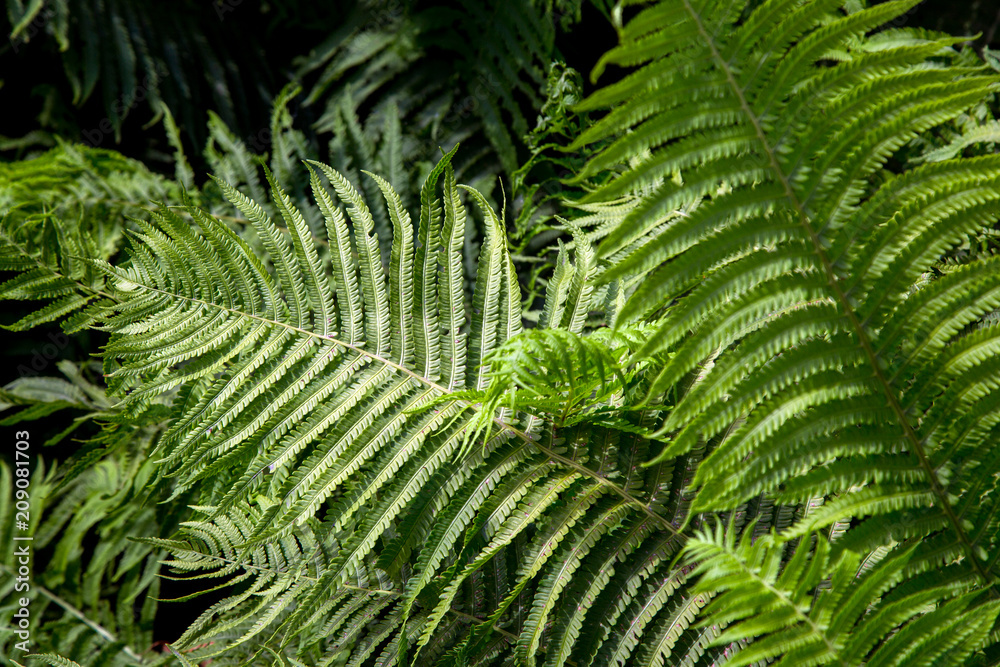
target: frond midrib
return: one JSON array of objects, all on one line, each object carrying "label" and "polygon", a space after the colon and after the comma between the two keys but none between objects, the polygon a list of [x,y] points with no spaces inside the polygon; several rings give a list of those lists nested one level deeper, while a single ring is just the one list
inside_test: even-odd
[{"label": "frond midrib", "polygon": [[796,618],[807,625],[812,633],[821,638],[829,653],[837,657],[839,663],[844,667],[851,667],[841,656],[840,648],[833,642],[811,616],[804,612],[799,605],[789,598],[785,591],[781,590],[754,571],[740,554],[733,550],[726,544],[724,548],[725,552],[735,563],[744,576],[756,582],[774,596],[779,602],[792,611]]},{"label": "frond midrib", "polygon": [[[833,292],[859,341],[876,379],[901,427],[913,453],[917,458],[928,479],[932,490],[975,570],[988,586],[993,579],[977,557],[970,540],[948,499],[947,494],[927,456],[922,443],[906,416],[890,383],[883,373],[866,332],[840,285],[832,264],[823,249],[818,236],[809,223],[809,217],[780,166],[773,148],[768,141],[759,119],[750,106],[729,64],[722,56],[712,36],[706,28],[701,17],[688,0],[683,0],[685,9],[690,15],[717,65],[725,75],[727,83],[736,97],[744,114],[753,127],[758,140],[767,156],[772,170],[783,187],[786,197],[794,209],[801,225],[810,239],[815,253],[821,263],[828,286]],[[1000,594],[991,585],[990,592],[992,597],[997,598]]]},{"label": "frond midrib", "polygon": [[[448,389],[392,360],[378,355],[364,348],[341,340],[330,335],[325,336],[291,324],[249,313],[223,305],[154,287],[137,280],[130,280],[138,286],[171,298],[181,299],[209,308],[214,308],[238,316],[256,320],[289,330],[298,334],[337,344],[399,371],[443,395],[449,393]],[[547,447],[523,431],[495,416],[493,421],[502,431],[507,431],[533,446],[548,457],[592,479],[618,495],[635,508],[641,511],[667,531],[678,536],[682,533],[671,524],[667,518],[656,513],[646,504],[617,484],[595,471]],[[473,410],[480,410],[481,406],[466,400],[456,400],[456,403]]]}]

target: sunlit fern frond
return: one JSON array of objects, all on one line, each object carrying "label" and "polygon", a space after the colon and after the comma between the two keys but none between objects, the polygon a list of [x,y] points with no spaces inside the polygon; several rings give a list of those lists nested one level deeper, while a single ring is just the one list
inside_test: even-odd
[{"label": "sunlit fern frond", "polygon": [[[689,597],[688,569],[673,562],[684,544],[692,497],[685,487],[704,449],[646,468],[640,465],[660,448],[649,436],[670,406],[630,407],[648,391],[655,363],[624,373],[622,365],[647,339],[643,330],[589,331],[592,311],[616,312],[622,302],[594,288],[599,269],[586,235],[577,231],[573,256],[564,250],[539,317],[542,328],[520,336],[521,300],[499,219],[474,190],[468,190],[489,225],[474,286],[467,288],[462,266],[465,211],[446,157],[427,182],[415,226],[386,182],[373,176],[395,230],[384,267],[367,204],[341,174],[312,162],[314,198],[327,226],[326,245],[314,240],[280,188],[273,188],[272,205],[283,215],[284,231],[253,202],[221,181],[219,186],[252,225],[273,274],[239,233],[193,206],[161,209],[135,222],[127,260],[83,262],[103,271],[105,300],[85,312],[112,336],[104,352],[106,381],[122,402],[116,408],[125,424],[140,421],[160,395],[174,400],[172,421],[148,463],[156,473],[149,493],[197,498],[201,516],[168,542],[143,542],[170,550],[178,563],[190,563],[195,578],[217,574],[222,561],[232,604],[211,607],[176,648],[190,656],[238,663],[254,655],[293,655],[305,664],[339,660],[453,664],[511,660],[553,665],[601,663],[640,655],[691,663],[727,650],[708,646],[713,635],[692,627],[702,604]],[[765,527],[785,527],[797,514],[758,497],[739,516]],[[330,603],[353,604],[357,586],[381,591],[357,609]],[[488,439],[468,442],[484,419],[493,422]],[[272,576],[259,568],[276,560],[290,565]],[[492,389],[499,402],[477,406]],[[216,536],[194,544],[192,534]]]},{"label": "sunlit fern frond", "polygon": [[[372,175],[394,229],[384,268],[369,206],[341,174],[320,163],[309,163],[315,203],[325,219],[326,244],[319,243],[281,189],[272,185],[272,204],[282,215],[283,230],[255,203],[220,180],[220,187],[254,228],[273,273],[234,229],[193,206],[160,209],[133,223],[126,260],[84,262],[104,274],[106,300],[84,311],[112,336],[103,353],[105,375],[123,421],[138,420],[163,395],[174,400],[172,422],[151,456],[156,478],[147,492],[195,496],[202,515],[166,546],[178,562],[198,561],[193,577],[212,574],[225,557],[234,604],[211,608],[177,647],[196,657],[235,661],[248,650],[298,656],[302,661],[336,659],[347,647],[355,663],[378,654],[387,662],[516,659],[558,665],[630,655],[646,645],[634,640],[644,627],[670,626],[673,640],[660,642],[657,655],[703,655],[709,637],[690,630],[697,608],[677,597],[689,586],[685,571],[671,562],[685,542],[679,530],[691,506],[683,481],[702,454],[646,469],[639,466],[650,454],[649,432],[663,416],[658,408],[628,411],[624,398],[645,395],[650,377],[616,370],[645,340],[639,332],[587,334],[589,314],[610,304],[593,286],[597,268],[586,236],[579,233],[573,257],[564,252],[540,317],[545,329],[521,337],[521,297],[499,218],[475,190],[466,189],[487,223],[475,284],[467,288],[463,268],[466,214],[446,156],[423,187],[419,213],[410,218],[387,181]],[[542,402],[509,396],[485,410],[473,400],[505,372],[505,362],[532,356],[536,365],[518,380],[530,392],[532,372],[562,395]],[[342,608],[327,604],[358,585],[358,572],[379,585],[378,604],[332,635],[324,632]],[[275,579],[260,579],[259,559],[280,557],[292,568]],[[488,439],[464,445],[483,414],[494,423]],[[782,524],[764,502],[746,511],[767,526]],[[191,531],[214,532],[217,539],[192,544]],[[453,391],[469,397],[423,408]],[[305,547],[322,549],[320,562],[303,557]],[[241,596],[243,585],[259,585],[261,595]],[[581,631],[591,623],[608,629],[596,634]]]},{"label": "sunlit fern frond", "polygon": [[[613,107],[580,141],[616,138],[589,166],[587,174],[634,159],[634,165],[589,198],[596,201],[637,191],[644,199],[603,241],[598,255],[618,258],[602,281],[653,269],[627,302],[618,322],[650,318],[660,327],[637,357],[671,351],[649,393],[652,398],[686,380],[688,385],[659,431],[672,442],[650,459],[658,464],[709,444],[708,454],[693,477],[696,510],[730,510],[763,492],[784,503],[826,502],[788,533],[797,536],[853,519],[856,524],[835,543],[838,550],[866,551],[897,541],[917,541],[907,572],[928,571],[923,582],[930,588],[941,580],[995,594],[1000,545],[997,539],[998,461],[993,448],[1000,416],[996,358],[1000,329],[979,320],[1000,306],[1000,263],[988,255],[935,277],[938,260],[1000,217],[1000,160],[994,155],[956,157],[905,169],[891,160],[910,140],[975,106],[1000,86],[995,71],[957,57],[958,38],[908,29],[877,29],[913,8],[916,0],[898,0],[874,5],[772,0],[757,4],[684,0],[641,4],[621,33],[622,43],[601,61],[638,69],[589,98],[584,107]],[[655,239],[623,258],[615,254],[683,204],[694,208],[655,231]]]}]

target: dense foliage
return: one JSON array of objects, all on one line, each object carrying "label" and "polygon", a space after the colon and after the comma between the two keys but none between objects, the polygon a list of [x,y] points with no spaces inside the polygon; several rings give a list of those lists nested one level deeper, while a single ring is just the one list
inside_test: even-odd
[{"label": "dense foliage", "polygon": [[[11,57],[54,58],[60,70],[37,87],[46,102],[30,130],[0,144],[0,268],[10,346],[0,409],[9,455],[0,460],[0,531],[7,546],[30,536],[30,576],[12,545],[0,553],[0,656],[18,665],[956,665],[1000,663],[1000,327],[998,55],[989,49],[997,25],[975,5],[966,16],[940,13],[937,29],[982,28],[981,40],[916,27],[919,0],[547,0],[342,2],[331,7],[180,3],[172,9],[120,0],[15,0],[7,5]],[[296,34],[302,53],[270,52],[270,36]],[[604,54],[587,61],[577,45],[612,35]],[[103,120],[87,126],[99,90]]]}]

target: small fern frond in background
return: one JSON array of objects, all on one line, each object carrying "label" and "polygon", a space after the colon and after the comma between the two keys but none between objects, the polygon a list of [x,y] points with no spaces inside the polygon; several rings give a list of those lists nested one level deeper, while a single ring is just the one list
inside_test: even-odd
[{"label": "small fern frond in background", "polygon": [[[13,576],[22,564],[12,548],[0,558],[0,595],[9,600],[28,599],[32,621],[48,620],[32,627],[32,648],[36,651],[71,656],[88,664],[105,664],[117,667],[166,664],[162,655],[155,652],[152,632],[161,581],[157,575],[164,552],[132,540],[169,535],[189,510],[182,505],[143,505],[143,484],[156,466],[147,455],[168,413],[164,404],[150,405],[139,418],[124,424],[105,391],[86,378],[94,371],[63,360],[58,364],[67,379],[40,376],[20,378],[0,391],[0,425],[33,430],[31,422],[63,410],[80,413],[66,430],[44,444],[53,445],[73,432],[85,433],[89,424],[101,430],[85,441],[71,460],[56,468],[39,458],[34,461],[25,502],[14,502],[16,490],[24,491],[24,484],[15,485],[14,467],[0,460],[0,491],[8,500],[0,511],[0,533],[13,545],[15,535],[24,536],[23,523],[30,525],[33,574],[27,590]],[[6,605],[0,616],[0,658],[30,661],[15,650],[18,605]],[[15,516],[20,522],[15,533]]]},{"label": "small fern frond in background", "polygon": [[[448,151],[460,142],[465,146],[455,165],[457,177],[499,200],[493,191],[498,173],[513,173],[521,163],[524,144],[534,114],[541,106],[547,65],[556,55],[554,40],[557,27],[552,3],[524,0],[513,2],[465,2],[431,3],[403,0],[389,3],[361,3],[343,23],[344,27],[300,61],[298,78],[316,83],[306,86],[305,108],[318,107],[322,112],[314,127],[320,137],[331,136],[331,163],[342,172],[350,158],[354,169],[372,168],[380,157],[368,147],[376,140],[386,141],[397,113],[405,132],[399,151],[403,160],[424,163],[428,171],[437,159],[439,145]],[[578,13],[579,2],[576,7],[560,8],[559,16],[568,19]],[[359,119],[355,114],[358,107],[371,110]]]},{"label": "small fern frond in background", "polygon": [[[520,337],[521,296],[498,217],[475,190],[466,189],[488,225],[475,284],[467,290],[461,265],[467,216],[447,155],[423,187],[419,212],[411,218],[386,180],[372,176],[394,228],[385,272],[369,206],[344,176],[322,163],[309,163],[315,204],[323,216],[328,244],[316,244],[298,210],[272,180],[272,203],[285,225],[283,232],[256,203],[220,180],[218,186],[253,227],[274,273],[230,226],[194,207],[160,209],[134,220],[127,260],[89,262],[103,274],[108,302],[86,310],[111,338],[104,351],[104,375],[124,420],[137,420],[154,400],[173,400],[171,422],[150,457],[156,472],[149,492],[178,501],[191,493],[199,517],[183,536],[144,543],[174,551],[176,568],[217,571],[270,592],[265,598],[239,596],[210,609],[179,646],[193,660],[271,651],[312,662],[369,655],[449,662],[463,655],[475,662],[496,654],[536,655],[552,621],[560,647],[551,656],[558,665],[582,655],[632,652],[629,627],[671,604],[688,580],[670,561],[684,544],[677,532],[689,505],[671,466],[641,469],[658,409],[629,412],[621,398],[644,394],[649,380],[615,369],[642,344],[643,334],[627,331],[610,338],[584,336],[588,313],[601,308],[591,248],[582,234],[551,285],[541,317],[548,328]],[[533,357],[533,367],[561,396],[544,400],[528,367],[517,376],[523,387],[495,407],[433,402],[451,392],[484,392],[513,369],[507,361]],[[296,567],[315,567],[306,578],[260,579],[259,562],[294,543],[324,556],[318,562],[295,556]],[[675,650],[696,655],[706,650],[705,638],[685,634],[694,616],[686,613],[673,631],[685,637]],[[600,602],[563,615],[562,597],[588,591]],[[463,448],[485,418],[496,426],[488,439]],[[667,588],[634,585],[655,571],[669,573]],[[366,612],[369,596],[337,597],[351,586],[378,589]],[[601,623],[610,630],[599,637],[579,633],[584,623]],[[321,628],[343,623],[343,633],[328,636]],[[190,542],[195,533],[215,536],[207,542]],[[513,621],[521,628],[515,635],[503,628]]]}]

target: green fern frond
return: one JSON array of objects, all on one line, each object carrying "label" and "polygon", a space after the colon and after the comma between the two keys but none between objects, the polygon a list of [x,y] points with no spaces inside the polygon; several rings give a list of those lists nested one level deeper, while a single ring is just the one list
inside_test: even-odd
[{"label": "green fern frond", "polygon": [[[827,540],[806,534],[794,547],[769,534],[753,540],[749,531],[738,540],[718,524],[713,530],[700,531],[686,543],[686,557],[700,577],[692,594],[713,596],[702,624],[717,624],[726,627],[712,642],[719,644],[753,639],[726,664],[747,665],[769,660],[779,665],[824,664],[953,664],[967,664],[968,657],[985,644],[1000,609],[996,601],[978,605],[982,592],[957,593],[945,582],[908,591],[907,565],[913,555],[914,546],[895,549],[874,567],[861,568],[861,558],[855,553],[840,550],[835,557]],[[790,559],[783,555],[785,549],[793,550]]]},{"label": "green fern frond", "polygon": [[[156,575],[162,553],[148,546],[132,543],[131,538],[154,537],[172,529],[187,510],[183,507],[146,507],[138,500],[155,465],[146,456],[166,414],[149,410],[143,419],[121,424],[105,392],[85,380],[70,362],[62,362],[62,369],[71,382],[41,377],[25,378],[9,390],[17,402],[64,406],[69,394],[85,409],[102,408],[72,422],[74,429],[81,421],[99,419],[103,432],[85,443],[66,465],[56,469],[22,448],[14,466],[0,460],[0,490],[11,500],[0,513],[0,532],[11,544],[24,535],[24,522],[30,527],[30,576],[27,587],[17,581],[24,560],[12,548],[0,561],[0,569],[4,574],[0,594],[12,600],[28,599],[31,618],[31,649],[48,655],[71,656],[88,664],[103,664],[119,667],[140,663],[163,664],[160,657],[149,653],[160,582]],[[21,607],[9,604],[1,614],[4,628],[0,633],[0,656],[10,659],[18,656],[15,612]],[[17,434],[31,441],[29,429]],[[52,664],[70,664],[54,656]]]},{"label": "green fern frond", "polygon": [[[997,272],[988,258],[936,281],[926,277],[939,258],[973,232],[995,221],[1000,209],[992,184],[998,174],[995,156],[941,160],[890,174],[885,165],[910,139],[955,117],[998,88],[995,74],[958,62],[950,36],[901,31],[864,36],[916,4],[905,0],[842,13],[839,3],[764,2],[747,13],[724,11],[715,2],[685,1],[648,4],[622,30],[622,44],[600,63],[640,68],[582,103],[584,108],[616,106],[577,143],[618,136],[589,166],[583,176],[645,153],[646,158],[588,198],[595,201],[637,191],[643,202],[611,231],[598,253],[617,262],[600,277],[603,282],[661,265],[631,296],[618,322],[665,314],[637,359],[672,350],[649,394],[651,399],[690,376],[695,378],[658,431],[672,440],[652,463],[709,445],[709,453],[691,481],[699,490],[694,510],[731,510],[758,494],[777,494],[784,503],[828,497],[827,503],[795,529],[796,536],[859,516],[872,524],[851,543],[868,549],[887,539],[881,518],[915,512],[914,522],[897,536],[924,538],[913,565],[960,561],[968,582],[992,586],[1000,547],[995,540],[993,503],[976,510],[981,493],[992,495],[996,465],[987,448],[995,423],[991,326],[967,338],[967,328],[997,307]],[[660,215],[683,206],[691,210],[655,232],[653,240],[623,257],[615,254],[654,229]]]},{"label": "green fern frond", "polygon": [[[385,270],[369,204],[345,177],[321,163],[309,163],[316,207],[325,220],[329,253],[311,237],[304,216],[269,174],[273,208],[284,222],[281,230],[266,209],[221,180],[217,184],[243,216],[268,255],[263,258],[231,227],[194,206],[162,208],[134,221],[127,261],[91,260],[105,280],[107,303],[86,312],[112,336],[104,351],[105,373],[126,421],[139,419],[157,397],[174,398],[173,418],[151,456],[155,487],[177,499],[196,493],[201,520],[187,523],[178,537],[142,536],[143,545],[172,552],[171,567],[230,589],[228,597],[206,610],[177,644],[191,660],[273,651],[307,663],[338,660],[350,646],[349,660],[501,655],[512,651],[528,660],[547,659],[549,620],[566,629],[556,662],[564,663],[576,648],[583,623],[601,617],[661,625],[674,589],[635,588],[650,572],[642,562],[664,567],[683,542],[676,530],[690,503],[663,495],[675,481],[668,466],[648,475],[637,466],[658,411],[630,414],[622,398],[644,392],[650,378],[619,367],[642,344],[644,333],[628,330],[583,336],[583,314],[599,308],[589,247],[581,234],[573,267],[550,297],[546,317],[557,327],[521,334],[521,298],[500,219],[479,194],[469,188],[489,227],[475,286],[467,292],[462,264],[466,217],[447,155],[423,187],[419,216],[410,217],[387,181],[371,175],[395,229]],[[562,619],[563,599],[593,582],[592,558],[608,564],[592,595],[625,595],[636,607],[614,612],[606,605]],[[592,648],[629,655],[638,645],[602,641]],[[522,612],[521,600],[530,600],[516,635],[503,627]],[[474,407],[490,391],[501,400]],[[633,573],[610,579],[616,567]],[[674,632],[683,635],[691,624],[685,620]],[[651,541],[662,530],[670,541]]]},{"label": "green fern frond", "polygon": [[[218,116],[207,154],[219,179],[189,196],[168,188],[158,210],[130,209],[135,221],[73,224],[18,189],[34,210],[3,229],[26,253],[6,249],[7,296],[55,300],[21,326],[70,317],[111,336],[101,355],[113,406],[89,383],[18,382],[3,397],[25,420],[65,406],[108,420],[99,444],[82,451],[44,526],[57,554],[51,577],[73,577],[66,564],[107,512],[131,502],[127,520],[147,527],[131,551],[120,551],[120,524],[107,534],[109,559],[146,559],[126,598],[154,578],[153,553],[167,550],[172,575],[221,593],[176,644],[190,663],[324,665],[865,664],[965,664],[996,650],[997,457],[989,447],[1000,427],[996,325],[1000,296],[996,258],[977,245],[997,218],[997,158],[966,141],[991,138],[961,116],[997,89],[996,79],[952,38],[924,31],[880,28],[912,8],[914,1],[853,2],[669,0],[616,11],[622,43],[598,64],[635,69],[579,106],[584,114],[610,109],[574,143],[589,160],[569,187],[591,192],[559,215],[551,274],[542,258],[525,302],[507,239],[507,217],[458,179],[495,172],[474,139],[460,169],[455,151],[414,171],[428,175],[418,192],[404,166],[417,151],[412,139],[436,134],[431,106],[452,93],[410,77],[410,55],[393,50],[446,24],[449,12],[404,13],[342,49],[352,21],[306,69],[331,65],[307,100],[313,105],[338,90],[322,122],[336,128],[330,165],[312,161],[288,111],[294,85],[280,95],[270,123],[277,142],[267,170]],[[518,110],[539,80],[521,77],[552,44],[530,17],[504,15],[493,38],[474,42],[505,89],[482,111],[506,152]],[[466,197],[483,244],[467,242]],[[191,503],[196,516],[148,514]],[[86,493],[83,484],[116,490],[114,500]],[[108,578],[104,558],[85,595]],[[100,248],[100,224],[107,224],[116,241]],[[115,470],[143,486],[107,482]],[[78,530],[66,521],[77,506],[84,523]],[[141,435],[143,457],[126,446]]]},{"label": "green fern frond", "polygon": [[[314,128],[322,135],[330,135],[331,165],[353,180],[352,170],[377,167],[406,201],[417,197],[418,187],[407,187],[392,178],[400,161],[423,163],[429,172],[442,145],[448,151],[460,141],[466,147],[454,162],[457,177],[490,195],[499,175],[516,171],[531,117],[543,105],[539,91],[545,83],[545,70],[556,55],[555,38],[556,27],[550,3],[526,0],[511,3],[462,1],[443,5],[423,2],[359,3],[342,21],[343,27],[299,61],[299,77],[317,74],[319,78],[304,100],[305,106],[319,106],[320,114]],[[357,108],[371,109],[367,116],[357,117]],[[402,125],[406,133],[398,139],[395,127]]]},{"label": "green fern frond", "polygon": [[78,663],[74,661],[55,654],[30,654],[24,657],[30,657],[39,660],[52,667],[82,667]]}]

